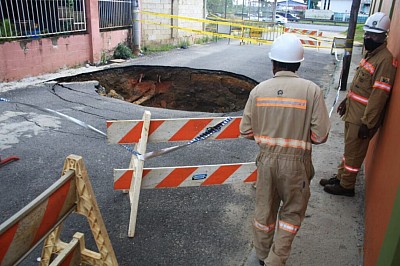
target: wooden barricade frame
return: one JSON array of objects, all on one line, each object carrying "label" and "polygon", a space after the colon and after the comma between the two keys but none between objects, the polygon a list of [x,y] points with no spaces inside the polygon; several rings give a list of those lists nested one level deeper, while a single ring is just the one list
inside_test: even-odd
[{"label": "wooden barricade frame", "polygon": [[[257,176],[255,162],[212,165],[203,165],[172,167],[144,168],[144,161],[139,160],[133,154],[128,169],[114,169],[114,189],[125,191],[129,190],[129,196],[131,209],[128,233],[128,237],[134,237],[140,190],[143,189],[217,185],[239,182],[255,182]],[[209,127],[211,127],[223,121],[226,117],[179,118],[171,119],[151,119],[151,112],[145,111],[142,120],[123,120],[107,121],[107,139],[109,144],[136,144],[136,149],[141,155],[145,154],[147,143],[170,142],[187,142],[202,133]],[[234,139],[239,137],[239,125],[242,117],[232,117],[232,121],[225,126],[219,131],[210,136],[207,140],[219,140]]]},{"label": "wooden barricade frame", "polygon": [[[82,157],[74,155],[70,155],[65,159],[62,175],[57,181],[26,206],[0,225],[0,265],[14,265],[20,262],[36,247],[44,240],[44,244],[39,265],[77,265],[81,264],[100,265],[118,265],[117,260],[94,194]],[[82,233],[75,233],[71,242],[65,243],[60,240],[61,227],[64,221],[73,211],[86,217],[90,226],[96,244],[99,252],[95,252],[85,248],[84,237]],[[54,254],[58,255],[51,261]]]},{"label": "wooden barricade frame", "polygon": [[321,43],[320,38],[322,38],[323,34],[323,32],[316,30],[299,29],[295,28],[285,28],[285,32],[288,33],[292,33],[298,35],[298,37],[300,41],[303,45],[307,47],[311,47],[315,46],[319,49],[321,47]]}]

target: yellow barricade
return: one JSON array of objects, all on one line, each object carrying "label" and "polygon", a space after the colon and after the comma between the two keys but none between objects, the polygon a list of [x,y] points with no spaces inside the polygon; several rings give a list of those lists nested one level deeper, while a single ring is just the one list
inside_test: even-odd
[{"label": "yellow barricade", "polygon": [[[40,265],[83,265],[103,265],[116,266],[118,263],[102,218],[82,157],[70,154],[65,160],[62,175],[56,182],[34,200],[13,216],[0,225],[0,265],[17,265],[38,245],[44,240],[40,263]],[[85,248],[83,233],[75,233],[71,242],[65,243],[60,240],[62,222],[73,212],[86,216],[99,252],[95,252]]]}]

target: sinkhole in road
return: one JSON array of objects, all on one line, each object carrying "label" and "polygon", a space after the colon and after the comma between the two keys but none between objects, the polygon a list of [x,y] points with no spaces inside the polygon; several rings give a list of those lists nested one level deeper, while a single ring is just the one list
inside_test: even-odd
[{"label": "sinkhole in road", "polygon": [[74,76],[60,78],[55,81],[62,82],[98,81],[97,92],[101,95],[116,98],[139,105],[178,110],[206,112],[218,113],[223,112],[233,112],[243,110],[249,94],[252,88],[258,84],[256,81],[243,75],[217,70],[197,69],[184,67],[136,65],[132,66],[111,68],[89,73],[85,73]]}]

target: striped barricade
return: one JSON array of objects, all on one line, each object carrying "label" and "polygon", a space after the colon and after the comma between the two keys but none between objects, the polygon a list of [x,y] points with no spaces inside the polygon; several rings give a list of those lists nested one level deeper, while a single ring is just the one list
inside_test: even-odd
[{"label": "striped barricade", "polygon": [[321,45],[321,41],[319,41],[319,38],[322,38],[323,33],[317,30],[298,29],[294,28],[285,28],[285,32],[288,33],[293,33],[299,35],[300,42],[304,45],[310,47],[314,47],[319,48]]},{"label": "striped barricade", "polygon": [[[240,163],[236,164],[206,165],[195,166],[173,167],[143,168],[142,189],[165,188],[187,187],[229,184],[240,182],[255,182],[257,176],[255,163]],[[134,169],[114,169],[114,190],[122,190],[129,189],[131,184]]]},{"label": "striped barricade", "polygon": [[[131,162],[128,169],[114,169],[114,190],[129,190],[131,209],[128,237],[134,237],[140,189],[171,188],[194,186],[220,185],[238,182],[254,182],[256,179],[256,167],[254,162],[230,164],[171,167],[144,168],[144,161],[137,160],[136,156],[132,156]],[[147,143],[191,141],[195,137],[227,119],[224,117],[194,118],[162,119],[150,119],[151,115],[147,110],[142,120],[107,121],[107,139],[110,144],[128,144],[137,143],[137,151],[145,155]],[[232,117],[229,123],[222,127],[219,131],[212,134],[207,140],[219,140],[234,139],[239,137],[239,125],[242,117]]]},{"label": "striped barricade", "polygon": [[[0,265],[17,265],[37,246],[44,240],[40,263],[40,265],[76,265],[84,264],[95,265],[118,265],[113,249],[92,189],[82,157],[71,155],[66,158],[64,164],[63,175],[50,187],[34,200],[17,213],[0,225]],[[84,245],[83,234],[76,233],[73,240],[69,243],[62,242],[59,238],[63,221],[73,212],[86,216],[92,231],[99,253],[86,249]]]}]

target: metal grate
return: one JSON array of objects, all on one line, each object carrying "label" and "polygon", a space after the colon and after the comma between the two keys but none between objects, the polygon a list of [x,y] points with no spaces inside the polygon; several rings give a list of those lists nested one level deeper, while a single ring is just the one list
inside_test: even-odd
[{"label": "metal grate", "polygon": [[106,29],[122,27],[128,27],[132,25],[132,10],[133,8],[131,0],[99,0],[99,14],[100,26],[99,24],[100,29]]},{"label": "metal grate", "polygon": [[0,39],[11,39],[27,37],[34,38],[39,38],[39,36],[43,36],[83,31],[86,31],[85,0],[0,0]]}]

